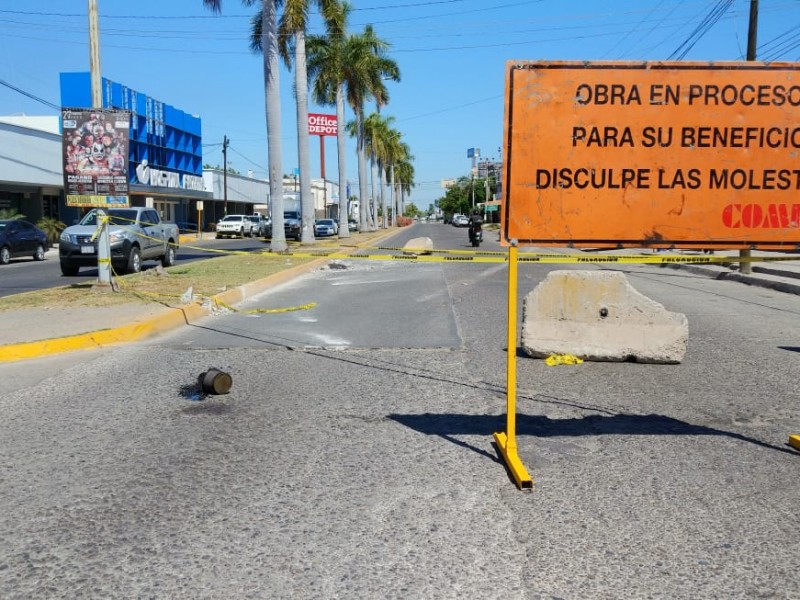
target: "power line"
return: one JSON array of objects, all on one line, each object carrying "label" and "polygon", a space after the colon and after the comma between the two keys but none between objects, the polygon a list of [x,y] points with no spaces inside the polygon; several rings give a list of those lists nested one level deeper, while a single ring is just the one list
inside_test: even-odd
[{"label": "power line", "polygon": [[759,54],[762,55],[761,61],[769,62],[777,60],[797,48],[800,43],[800,32],[796,32],[800,28],[800,24],[791,28],[785,32],[766,42],[759,47]]},{"label": "power line", "polygon": [[0,79],[0,84],[21,94],[58,111],[61,111],[61,106],[50,102],[39,97],[33,94],[15,86],[5,81]]},{"label": "power line", "polygon": [[666,60],[683,60],[688,53],[703,36],[716,24],[732,5],[735,0],[719,0],[716,4],[689,36]]},{"label": "power line", "polygon": [[233,152],[253,165],[259,168],[260,172],[266,172],[264,165],[258,163],[237,151],[234,147],[228,146],[229,149]]}]

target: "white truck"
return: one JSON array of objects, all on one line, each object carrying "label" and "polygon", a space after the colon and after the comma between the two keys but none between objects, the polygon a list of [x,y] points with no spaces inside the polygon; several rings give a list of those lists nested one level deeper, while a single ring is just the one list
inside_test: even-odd
[{"label": "white truck", "polygon": [[[162,222],[156,209],[144,207],[105,209],[109,218],[108,233],[110,243],[112,268],[119,272],[137,273],[141,270],[143,260],[160,260],[164,267],[174,266],[179,245],[179,231],[177,225]],[[64,229],[59,238],[59,255],[62,274],[66,276],[73,276],[78,274],[80,267],[96,267],[98,258],[97,237],[94,235],[98,228],[97,209],[92,209],[76,224]]]},{"label": "white truck", "polygon": [[240,214],[234,214],[232,215],[227,215],[216,224],[216,238],[231,237],[252,237],[258,228],[258,224],[253,222],[248,215]]}]

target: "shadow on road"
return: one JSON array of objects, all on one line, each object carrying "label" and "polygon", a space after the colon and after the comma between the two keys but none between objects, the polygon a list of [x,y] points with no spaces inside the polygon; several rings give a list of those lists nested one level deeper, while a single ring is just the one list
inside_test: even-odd
[{"label": "shadow on road", "polygon": [[[571,437],[613,435],[668,435],[691,436],[722,436],[749,443],[771,450],[796,455],[800,454],[790,447],[781,447],[737,433],[693,424],[666,416],[657,414],[645,415],[620,414],[614,415],[589,415],[580,418],[554,419],[544,416],[518,414],[516,418],[516,431],[518,436],[555,437]],[[438,436],[463,446],[469,446],[451,437],[458,435],[471,435],[490,436],[495,432],[505,430],[505,417],[496,415],[425,414],[389,414],[389,418],[420,433]],[[475,450],[481,454],[488,455],[480,450]]]}]

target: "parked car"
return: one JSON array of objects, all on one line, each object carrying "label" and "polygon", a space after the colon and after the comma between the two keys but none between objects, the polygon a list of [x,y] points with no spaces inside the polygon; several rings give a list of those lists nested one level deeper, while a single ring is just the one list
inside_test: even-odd
[{"label": "parked car", "polygon": [[317,219],[315,222],[315,236],[319,237],[332,236],[337,233],[337,228],[335,222],[331,219]]},{"label": "parked car", "polygon": [[226,216],[216,224],[216,238],[229,237],[244,237],[253,235],[253,224],[247,215],[236,214]]},{"label": "parked car", "polygon": [[[130,208],[110,209],[106,211],[109,218],[108,234],[110,246],[112,268],[119,272],[137,273],[141,270],[143,261],[152,260],[159,260],[164,267],[174,266],[179,245],[179,230],[176,224],[162,222],[158,211],[145,207],[128,207]],[[80,267],[96,267],[98,263],[98,240],[92,238],[97,229],[97,210],[93,209],[77,224],[66,228],[59,236],[59,255],[61,271],[64,276],[74,276],[78,274]]]},{"label": "parked car", "polygon": [[351,231],[356,231],[358,228],[358,223],[357,221],[353,219],[349,219],[348,222],[348,230]]},{"label": "parked car", "polygon": [[251,235],[259,237],[265,237],[267,232],[268,224],[265,216],[256,214],[248,216],[248,218],[251,222]]},{"label": "parked car", "polygon": [[13,219],[11,220],[0,220],[0,264],[8,264],[12,258],[22,256],[30,256],[35,260],[40,261],[44,260],[45,251],[48,246],[47,236],[43,231],[27,221]]}]

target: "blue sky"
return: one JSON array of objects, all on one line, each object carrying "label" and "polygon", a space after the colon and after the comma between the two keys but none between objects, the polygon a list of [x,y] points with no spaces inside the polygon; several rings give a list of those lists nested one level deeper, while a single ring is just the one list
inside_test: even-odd
[{"label": "blue sky", "polygon": [[[414,156],[416,184],[409,199],[423,209],[442,195],[441,180],[469,175],[468,148],[480,147],[481,157],[499,159],[503,133],[504,64],[509,60],[744,60],[746,51],[750,0],[620,0],[613,2],[566,0],[490,1],[484,0],[351,0],[354,6],[349,29],[355,33],[371,22],[379,36],[391,44],[389,55],[399,63],[401,82],[389,83],[390,101],[381,114],[391,115]],[[236,0],[223,0],[223,15],[214,15],[197,0],[99,0],[102,75],[202,118],[204,163],[222,165],[222,136],[230,138],[228,164],[239,171],[266,178],[267,159],[262,60],[248,51],[249,20],[255,10]],[[0,115],[56,115],[58,111],[9,87],[14,87],[49,103],[59,105],[58,74],[63,71],[89,71],[87,2],[55,0],[0,1]],[[800,0],[760,0],[757,58],[772,61],[800,61]],[[281,69],[282,103],[283,172],[291,173],[297,165],[296,125],[291,72]],[[336,180],[336,152],[334,138],[325,138],[326,176]],[[357,182],[355,144],[348,142],[347,179]],[[312,178],[320,177],[319,140],[311,137]],[[334,113],[333,108],[311,105],[310,112]],[[314,15],[311,33],[322,32],[319,19]]]}]

